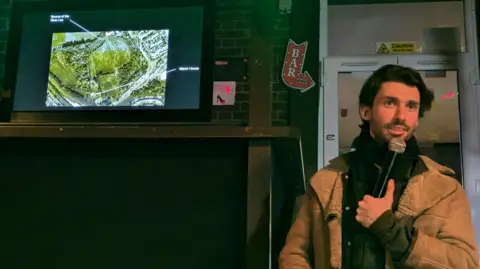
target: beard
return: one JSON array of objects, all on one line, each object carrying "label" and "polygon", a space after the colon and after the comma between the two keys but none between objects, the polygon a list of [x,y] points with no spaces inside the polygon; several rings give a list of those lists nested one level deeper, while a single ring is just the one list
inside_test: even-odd
[{"label": "beard", "polygon": [[[407,141],[414,135],[416,128],[412,128],[408,126],[403,122],[395,118],[391,123],[384,124],[380,124],[373,121],[370,122],[370,133],[374,139],[380,143],[389,143],[392,138],[404,136],[402,140]],[[402,126],[404,129],[404,134],[400,135],[392,135],[387,131],[394,126]]]}]

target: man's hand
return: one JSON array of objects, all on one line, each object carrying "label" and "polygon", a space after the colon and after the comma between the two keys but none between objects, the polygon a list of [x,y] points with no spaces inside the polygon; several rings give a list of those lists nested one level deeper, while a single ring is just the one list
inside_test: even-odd
[{"label": "man's hand", "polygon": [[382,198],[375,198],[369,195],[365,195],[362,201],[359,202],[357,212],[356,219],[363,227],[369,228],[383,213],[392,208],[394,193],[394,189],[395,185],[393,180],[389,180],[385,196]]}]

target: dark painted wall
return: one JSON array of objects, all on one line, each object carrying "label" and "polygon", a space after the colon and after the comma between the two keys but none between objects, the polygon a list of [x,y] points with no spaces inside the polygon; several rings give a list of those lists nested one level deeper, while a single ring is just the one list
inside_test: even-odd
[{"label": "dark painted wall", "polygon": [[109,268],[163,268],[170,269],[205,268],[245,269],[246,241],[246,227],[247,141],[217,140],[206,140],[62,139],[2,139],[0,157],[2,165],[2,176],[0,180],[0,211],[3,219],[0,225],[0,237],[3,243],[1,265],[5,268],[50,268],[54,269]]},{"label": "dark painted wall", "polygon": [[304,65],[303,70],[308,72],[312,77],[316,84],[313,88],[304,93],[294,90],[290,90],[289,116],[291,125],[299,127],[302,135],[302,144],[306,173],[306,175],[309,179],[317,170],[317,156],[318,126],[319,122],[318,117],[319,105],[319,86],[321,82],[319,79],[319,67],[320,63],[319,58],[319,0],[293,0],[292,11],[292,17],[290,35],[295,42],[300,43],[307,41],[308,45],[307,54]]}]

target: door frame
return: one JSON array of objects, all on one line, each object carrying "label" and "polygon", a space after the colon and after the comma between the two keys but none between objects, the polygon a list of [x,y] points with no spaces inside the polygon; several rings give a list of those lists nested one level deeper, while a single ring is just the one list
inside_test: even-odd
[{"label": "door frame", "polygon": [[[476,240],[480,246],[480,207],[480,169],[480,121],[480,117],[479,54],[477,24],[477,12],[475,0],[463,0],[464,11],[466,52],[457,55],[457,65],[462,68],[457,68],[457,74],[461,91],[460,100],[460,110],[461,120],[460,125],[461,131],[463,178],[464,188],[469,198],[472,208],[472,214],[473,222],[477,231]],[[331,65],[323,61],[328,55],[328,0],[320,0],[320,16],[319,20],[320,26],[320,40],[319,69],[321,81],[319,88],[320,92],[319,97],[319,106],[318,143],[317,147],[318,151],[318,169],[323,168],[328,161],[324,148],[325,133],[323,120],[326,116],[323,105],[330,103],[325,95],[331,91],[326,89],[326,84],[325,79],[332,70],[326,72],[325,68]],[[411,55],[416,58],[419,55]],[[474,124],[471,127],[468,123]],[[328,80],[332,81],[332,77]]]},{"label": "door frame", "polygon": [[323,152],[319,152],[323,157],[324,163],[318,165],[326,166],[331,159],[338,156],[339,152],[338,137],[338,117],[339,113],[338,96],[338,74],[345,72],[372,72],[386,64],[396,64],[411,67],[419,71],[440,70],[457,70],[459,90],[460,138],[462,161],[462,168],[463,182],[467,185],[473,184],[474,189],[475,181],[480,173],[480,122],[480,94],[478,88],[478,69],[472,66],[473,62],[468,53],[453,55],[425,54],[403,55],[380,55],[353,57],[327,57],[324,62],[324,94],[323,119],[324,132],[319,143],[323,144]]}]

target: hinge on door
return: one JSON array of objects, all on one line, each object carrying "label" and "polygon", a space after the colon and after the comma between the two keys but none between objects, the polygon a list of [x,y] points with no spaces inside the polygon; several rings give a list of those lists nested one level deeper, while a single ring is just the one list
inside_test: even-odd
[{"label": "hinge on door", "polygon": [[326,85],[325,81],[326,77],[325,74],[321,73],[319,79],[320,80],[319,84],[321,87],[325,87],[325,83]]},{"label": "hinge on door", "polygon": [[480,82],[478,69],[476,69],[469,72],[469,80],[470,84],[474,85],[478,85],[479,83]]},{"label": "hinge on door", "polygon": [[325,63],[324,61],[320,61],[319,64],[319,70],[320,68],[319,72],[320,76],[319,74],[319,83],[317,83],[321,86],[319,87],[324,87],[326,83],[325,84],[325,79],[326,77],[324,73],[325,71]]}]

